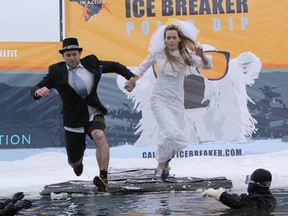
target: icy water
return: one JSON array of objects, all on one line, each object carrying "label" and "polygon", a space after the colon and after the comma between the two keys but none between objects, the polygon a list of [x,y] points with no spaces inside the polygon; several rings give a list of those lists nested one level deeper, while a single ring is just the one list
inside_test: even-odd
[{"label": "icy water", "polygon": [[[73,195],[71,198],[66,195],[57,195],[49,197],[43,197],[37,200],[32,200],[33,204],[33,208],[28,210],[19,212],[19,215],[45,215],[70,216],[78,215],[89,216],[95,215],[99,216],[130,215],[140,216],[143,215],[194,215],[198,216],[223,215],[230,215],[235,216],[242,215],[253,216],[257,215],[261,216],[266,215],[288,215],[288,190],[271,190],[278,202],[278,206],[271,212],[256,211],[246,211],[232,210],[211,198],[207,197],[205,198],[201,197],[201,192],[174,192],[156,193],[124,194],[87,195]],[[241,191],[232,191],[236,193],[241,193]]]}]

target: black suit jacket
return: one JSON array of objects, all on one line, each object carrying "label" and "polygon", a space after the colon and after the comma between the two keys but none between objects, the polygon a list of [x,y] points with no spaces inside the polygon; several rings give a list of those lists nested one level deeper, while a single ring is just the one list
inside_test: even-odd
[{"label": "black suit jacket", "polygon": [[[68,127],[79,127],[86,126],[89,120],[89,115],[87,105],[95,107],[99,110],[105,115],[107,114],[107,110],[101,103],[97,94],[97,87],[102,74],[103,73],[109,73],[114,72],[124,77],[128,80],[135,75],[123,65],[117,62],[109,61],[103,61],[99,60],[95,55],[89,55],[80,60],[81,64],[90,72],[94,74],[94,84],[91,93],[83,100],[74,89],[69,85],[68,80],[68,72],[66,64],[64,61],[49,66],[48,72],[44,78],[35,86],[31,90],[31,94],[34,99],[37,100],[41,97],[36,97],[35,94],[36,90],[40,88],[45,86],[49,89],[54,88],[58,91],[62,101],[62,112],[64,125]],[[99,70],[100,64],[103,68],[102,73]]]}]

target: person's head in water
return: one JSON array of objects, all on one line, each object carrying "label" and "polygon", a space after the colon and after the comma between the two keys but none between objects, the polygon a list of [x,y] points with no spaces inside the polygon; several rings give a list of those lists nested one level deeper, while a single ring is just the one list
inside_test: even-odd
[{"label": "person's head in water", "polygon": [[264,193],[268,191],[271,185],[272,177],[271,173],[268,170],[260,168],[260,169],[255,170],[251,175],[246,176],[246,180],[245,183],[248,184],[247,192],[250,193]]}]

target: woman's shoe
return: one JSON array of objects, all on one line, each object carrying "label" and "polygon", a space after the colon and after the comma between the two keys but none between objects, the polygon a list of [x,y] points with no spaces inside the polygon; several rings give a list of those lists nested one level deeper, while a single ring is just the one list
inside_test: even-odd
[{"label": "woman's shoe", "polygon": [[152,179],[155,180],[162,180],[162,175],[163,171],[164,170],[156,169],[154,173],[154,175]]},{"label": "woman's shoe", "polygon": [[170,167],[165,167],[162,172],[161,177],[163,181],[164,179],[164,181],[168,179],[169,175]]}]

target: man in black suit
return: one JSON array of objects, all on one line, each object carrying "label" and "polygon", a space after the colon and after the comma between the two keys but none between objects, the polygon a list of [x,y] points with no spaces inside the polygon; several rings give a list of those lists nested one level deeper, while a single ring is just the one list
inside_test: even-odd
[{"label": "man in black suit", "polygon": [[[86,145],[85,140],[87,135],[96,143],[96,157],[100,173],[100,177],[96,176],[94,179],[94,183],[98,188],[99,191],[107,191],[107,185],[108,181],[107,172],[110,158],[109,147],[105,135],[105,130],[106,126],[104,117],[107,113],[106,108],[101,103],[97,94],[97,87],[102,74],[114,72],[120,74],[128,80],[133,79],[135,75],[123,65],[117,62],[99,60],[95,55],[89,55],[81,59],[82,48],[80,47],[76,38],[67,38],[63,40],[63,48],[58,51],[62,54],[64,61],[49,66],[48,73],[38,84],[31,89],[31,95],[36,100],[49,95],[50,89],[55,88],[58,92],[61,98],[63,107],[62,111],[65,133],[66,148],[69,164],[73,169],[76,175],[79,176],[83,173],[83,158]],[[128,91],[132,91],[135,86],[130,85],[125,87]]]}]

